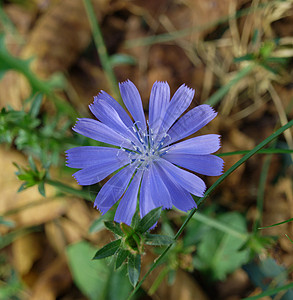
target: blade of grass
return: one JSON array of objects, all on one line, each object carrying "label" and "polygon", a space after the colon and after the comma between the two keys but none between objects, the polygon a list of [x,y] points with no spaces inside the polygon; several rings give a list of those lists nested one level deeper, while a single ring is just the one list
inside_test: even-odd
[{"label": "blade of grass", "polygon": [[232,80],[220,88],[211,96],[209,98],[205,103],[210,105],[213,106],[217,104],[229,91],[232,86],[233,86],[242,79],[246,76],[252,71],[256,64],[252,63],[250,64],[239,71]]},{"label": "blade of grass", "polygon": [[289,218],[291,219],[288,219],[284,221],[277,223],[276,223],[272,225],[262,227],[256,228],[259,229],[264,229],[273,227],[281,225],[289,222],[293,221],[293,218]]},{"label": "blade of grass", "polygon": [[[261,149],[271,142],[286,130],[293,126],[293,119],[285,125],[280,128],[267,138],[257,145],[257,146],[244,156],[231,167],[208,189],[203,197],[198,200],[198,206],[209,196],[218,185],[232,173],[241,165]],[[130,300],[132,297],[138,290],[142,284],[151,272],[157,267],[160,262],[168,252],[172,245],[166,247],[166,248],[162,253],[155,261],[148,271],[138,283],[134,290],[133,290],[127,299]],[[177,240],[197,210],[195,207],[189,214],[180,228],[177,232],[174,238],[175,242]]]},{"label": "blade of grass", "polygon": [[111,61],[108,54],[106,46],[104,42],[104,41],[101,30],[97,21],[94,9],[91,0],[84,0],[84,4],[88,17],[92,30],[94,40],[100,60],[110,86],[112,90],[115,95],[115,99],[119,99],[117,100],[124,108],[124,104],[121,100],[116,77],[112,68]]},{"label": "blade of grass", "polygon": [[260,176],[257,195],[257,211],[258,213],[253,225],[253,232],[256,233],[259,225],[262,221],[263,207],[263,205],[265,190],[266,183],[269,169],[272,158],[272,157],[271,153],[270,155],[266,156],[264,161],[263,164]]},{"label": "blade of grass", "polygon": [[293,283],[289,283],[291,284],[284,285],[280,287],[275,288],[267,290],[264,292],[260,294],[253,296],[242,299],[244,300],[249,300],[262,299],[264,297],[273,295],[285,290],[288,290],[293,288]]}]

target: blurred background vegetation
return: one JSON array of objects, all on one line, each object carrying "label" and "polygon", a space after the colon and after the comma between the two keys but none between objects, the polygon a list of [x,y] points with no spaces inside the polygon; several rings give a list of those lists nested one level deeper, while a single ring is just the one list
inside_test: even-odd
[{"label": "blurred background vegetation", "polygon": [[[71,128],[77,116],[90,117],[88,106],[101,88],[120,100],[116,83],[130,78],[140,90],[146,114],[151,87],[156,80],[167,81],[173,93],[183,82],[197,91],[192,106],[204,103],[212,104],[220,114],[200,133],[220,133],[222,137],[221,153],[227,170],[240,159],[246,150],[250,150],[280,127],[292,120],[293,110],[292,58],[293,54],[293,0],[287,0],[134,0],[30,0],[1,1],[0,6],[0,171],[0,299],[59,299],[122,300],[127,298],[132,289],[123,266],[113,273],[112,261],[90,260],[98,248],[113,240],[113,235],[104,228],[103,221],[112,219],[111,211],[103,217],[91,206],[101,184],[80,189],[71,176],[72,170],[65,166],[64,150],[79,145],[97,145],[95,142],[72,133]],[[206,300],[211,299],[293,299],[293,244],[292,133],[289,129],[271,144],[268,150],[255,155],[228,177],[206,201],[188,224],[182,236],[169,252],[164,261],[145,281],[134,299]],[[173,236],[182,224],[185,215],[177,211],[165,211],[156,231]],[[148,246],[142,259],[142,275],[147,269],[164,248],[152,248]],[[204,178],[209,187],[215,182],[216,178]],[[284,221],[282,225],[257,229]]]}]

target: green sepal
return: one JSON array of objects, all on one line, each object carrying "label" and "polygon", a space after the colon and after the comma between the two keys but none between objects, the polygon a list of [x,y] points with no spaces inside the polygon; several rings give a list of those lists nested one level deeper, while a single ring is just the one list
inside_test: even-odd
[{"label": "green sepal", "polygon": [[144,240],[145,244],[156,246],[168,245],[174,243],[174,239],[171,237],[167,235],[154,234],[146,233],[145,238]]},{"label": "green sepal", "polygon": [[135,228],[137,232],[143,233],[147,231],[153,226],[156,224],[160,217],[161,213],[161,207],[159,207],[152,210],[146,215],[142,218],[137,227],[138,228]]},{"label": "green sepal", "polygon": [[116,235],[121,236],[121,237],[124,236],[123,231],[121,229],[119,224],[115,222],[109,221],[105,221],[104,223],[105,227]]},{"label": "green sepal", "polygon": [[117,255],[115,263],[115,270],[117,270],[123,263],[127,258],[130,253],[128,250],[125,250],[120,248],[117,253]]},{"label": "green sepal", "polygon": [[93,259],[102,259],[111,256],[115,254],[119,248],[121,243],[121,239],[120,239],[113,241],[106,245],[102,248],[96,252],[95,257],[94,255]]},{"label": "green sepal", "polygon": [[131,227],[126,224],[122,223],[121,222],[120,226],[124,234],[125,234],[124,245],[130,252],[134,254],[141,253],[143,252],[143,246],[142,237],[140,233],[141,232],[136,231]]},{"label": "green sepal", "polygon": [[141,258],[139,254],[135,255],[129,254],[128,261],[128,273],[129,279],[131,284],[135,287],[138,281],[140,273],[141,265]]}]

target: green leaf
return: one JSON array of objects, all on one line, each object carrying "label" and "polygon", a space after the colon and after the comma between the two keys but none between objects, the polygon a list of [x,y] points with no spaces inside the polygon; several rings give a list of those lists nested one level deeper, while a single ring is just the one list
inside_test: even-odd
[{"label": "green leaf", "polygon": [[43,97],[43,95],[39,93],[39,94],[36,95],[35,98],[32,103],[31,106],[29,113],[33,118],[36,118],[39,113]]},{"label": "green leaf", "polygon": [[140,273],[141,263],[141,259],[140,255],[135,255],[129,254],[128,261],[128,273],[129,279],[131,284],[135,287],[138,281]]},{"label": "green leaf", "polygon": [[136,211],[132,219],[131,223],[131,227],[133,228],[137,228],[138,225],[140,221],[140,217],[139,216],[138,211]]},{"label": "green leaf", "polygon": [[115,269],[118,269],[123,263],[127,258],[130,252],[128,250],[120,249],[119,250],[117,254],[115,265]]},{"label": "green leaf", "polygon": [[34,172],[38,172],[36,165],[31,155],[28,157],[28,161],[31,168]]},{"label": "green leaf", "polygon": [[234,62],[236,63],[244,61],[250,61],[255,59],[255,58],[254,54],[250,53],[247,54],[243,56],[234,58]]},{"label": "green leaf", "polygon": [[121,243],[121,239],[120,239],[113,241],[106,245],[102,248],[96,252],[95,257],[94,255],[93,259],[101,259],[114,255],[119,248]]},{"label": "green leaf", "polygon": [[[196,268],[210,275],[215,280],[224,280],[228,274],[232,272],[243,264],[247,262],[249,258],[249,250],[247,249],[240,251],[240,249],[245,242],[242,238],[213,228],[210,228],[203,236],[201,241],[198,246],[198,250],[193,262]],[[226,213],[218,217],[218,221],[228,225],[233,229],[243,233],[246,233],[246,226],[244,217],[238,213]]]},{"label": "green leaf", "polygon": [[13,221],[4,219],[4,217],[2,216],[0,216],[0,224],[5,226],[8,227],[12,228],[15,227],[15,222]]},{"label": "green leaf", "polygon": [[146,215],[142,218],[138,225],[136,229],[138,232],[143,233],[150,229],[150,228],[156,224],[160,217],[161,213],[161,207],[159,207],[152,210]]},{"label": "green leaf", "polygon": [[122,237],[123,235],[124,237],[123,231],[121,229],[119,224],[115,222],[107,221],[104,222],[105,227],[115,234]]},{"label": "green leaf", "polygon": [[40,194],[44,197],[45,197],[45,186],[43,181],[39,183],[38,186],[38,190]]},{"label": "green leaf", "polygon": [[[129,299],[128,297],[130,293],[133,288],[129,281],[127,274],[127,268],[120,268],[122,269],[116,270],[117,271],[111,273],[110,281],[108,287],[107,300],[124,300]],[[137,299],[137,297],[133,297],[135,298],[130,298],[133,300]],[[100,298],[97,298],[97,300],[100,300]]]},{"label": "green leaf", "polygon": [[85,295],[92,300],[105,299],[105,295],[108,283],[108,279],[112,276],[108,266],[105,261],[101,260],[92,261],[91,258],[95,252],[95,248],[91,246],[88,242],[83,241],[76,244],[70,245],[66,249],[69,265],[73,279],[77,286],[82,292]]},{"label": "green leaf", "polygon": [[135,65],[136,63],[136,59],[132,56],[125,54],[115,54],[110,57],[110,63],[112,66],[113,67],[121,65]]},{"label": "green leaf", "polygon": [[172,237],[165,235],[153,234],[147,233],[145,237],[145,243],[149,245],[160,246],[164,245],[168,245],[174,243],[174,239]]},{"label": "green leaf", "polygon": [[287,223],[293,221],[293,218],[291,218],[282,222],[276,223],[272,225],[267,226],[258,228],[259,229],[264,229],[277,226]]}]

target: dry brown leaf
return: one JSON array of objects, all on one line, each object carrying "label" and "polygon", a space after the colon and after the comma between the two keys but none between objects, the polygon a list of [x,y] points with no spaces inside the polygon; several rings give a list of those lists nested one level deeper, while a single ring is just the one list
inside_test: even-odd
[{"label": "dry brown leaf", "polygon": [[12,244],[13,262],[16,268],[20,275],[25,275],[29,272],[33,265],[35,261],[41,257],[43,249],[42,241],[40,237],[40,234],[36,233],[30,233],[32,234],[27,234],[20,237],[15,240]]},{"label": "dry brown leaf", "polygon": [[[83,0],[70,1],[72,0],[65,0],[60,2],[47,11],[37,22],[28,40],[28,43],[22,51],[22,55],[25,59],[36,55],[36,59],[32,64],[32,68],[39,76],[46,77],[57,71],[65,71],[76,59],[79,54],[89,44],[91,37],[91,32],[89,22],[85,10]],[[92,3],[98,8],[97,13],[101,18],[101,13],[107,4],[108,0],[96,0]]]},{"label": "dry brown leaf", "polygon": [[66,260],[64,256],[60,256],[53,261],[39,276],[39,278],[35,284],[33,288],[33,294],[30,300],[55,300],[63,292],[71,286],[72,280],[70,272],[68,268]]}]

